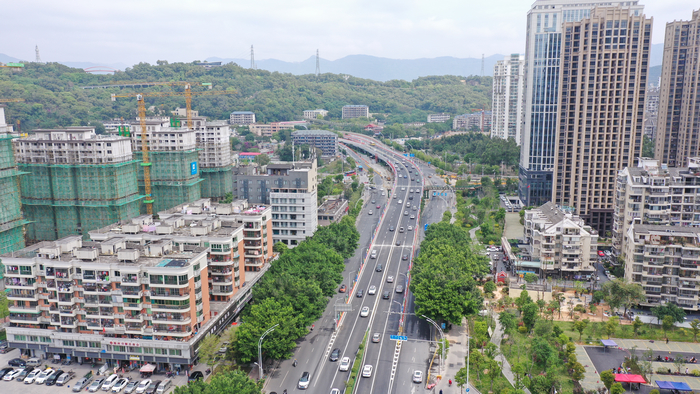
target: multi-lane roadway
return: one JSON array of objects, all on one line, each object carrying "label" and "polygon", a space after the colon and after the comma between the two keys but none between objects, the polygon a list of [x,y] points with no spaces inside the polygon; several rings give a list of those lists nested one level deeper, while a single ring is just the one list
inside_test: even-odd
[{"label": "multi-lane roadway", "polygon": [[[409,269],[417,244],[422,237],[423,224],[440,220],[448,202],[446,198],[436,198],[426,201],[426,215],[421,217],[420,204],[424,182],[440,182],[429,168],[418,169],[416,164],[378,144],[371,147],[369,139],[353,135],[347,142],[349,146],[359,147],[389,163],[394,173],[394,183],[388,184],[378,176],[373,177],[377,188],[373,190],[358,222],[358,229],[361,235],[360,244],[355,256],[347,261],[344,282],[349,292],[336,295],[310,334],[299,343],[294,355],[298,365],[294,367],[291,360],[284,361],[270,372],[265,389],[269,392],[299,392],[298,382],[304,371],[310,374],[309,386],[306,391],[312,393],[329,393],[336,387],[340,393],[351,392],[352,388],[345,388],[351,372],[339,371],[340,360],[347,356],[353,362],[361,344],[366,344],[358,376],[357,393],[408,393],[425,391],[425,380],[431,356],[429,342],[434,336],[429,325],[413,314],[413,299],[408,289]],[[397,343],[389,337],[398,334],[403,315],[403,335],[408,337],[397,352]],[[348,305],[352,311],[345,312],[337,325],[336,305]],[[415,370],[423,372],[424,380],[422,384],[411,382]],[[362,371],[367,364],[372,366],[371,376],[362,378]],[[338,361],[330,361],[330,356],[336,348],[339,354]],[[360,155],[360,159],[370,163],[371,157]]]}]

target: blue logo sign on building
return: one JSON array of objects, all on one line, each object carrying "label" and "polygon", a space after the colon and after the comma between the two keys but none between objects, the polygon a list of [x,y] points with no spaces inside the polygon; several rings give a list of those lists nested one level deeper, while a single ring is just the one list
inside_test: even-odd
[{"label": "blue logo sign on building", "polygon": [[190,164],[191,174],[192,175],[196,175],[198,170],[197,167],[197,162],[193,162]]}]

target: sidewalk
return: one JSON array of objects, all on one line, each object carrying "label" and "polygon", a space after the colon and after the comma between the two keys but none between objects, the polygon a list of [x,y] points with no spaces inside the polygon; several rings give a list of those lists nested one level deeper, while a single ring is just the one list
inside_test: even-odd
[{"label": "sidewalk", "polygon": [[584,375],[584,379],[580,383],[584,390],[596,390],[600,387],[604,387],[599,375],[599,371],[597,371],[592,361],[582,345],[576,345],[576,350],[575,352],[578,362],[584,366],[585,371]]},{"label": "sidewalk", "polygon": [[[461,326],[453,325],[452,329],[444,335],[449,344],[449,348],[445,363],[446,367],[444,376],[436,385],[432,391],[434,393],[440,393],[441,389],[444,394],[462,392],[454,381],[454,377],[461,368],[466,367],[467,348],[466,319],[464,317]],[[481,394],[473,385],[469,384],[470,394],[474,393]],[[453,387],[449,386],[449,379],[453,379]]]},{"label": "sidewalk", "polygon": [[[515,389],[515,378],[512,372],[510,364],[500,351],[500,346],[503,332],[500,325],[498,319],[494,316],[496,324],[493,334],[491,338],[491,342],[495,344],[499,349],[499,353],[496,357],[496,361],[501,362],[502,364],[502,373]],[[528,388],[522,388],[526,394],[531,394]]]}]

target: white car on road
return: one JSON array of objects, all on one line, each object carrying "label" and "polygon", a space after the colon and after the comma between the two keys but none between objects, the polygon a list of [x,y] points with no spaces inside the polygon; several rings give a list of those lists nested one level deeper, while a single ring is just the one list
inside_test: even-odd
[{"label": "white car on road", "polygon": [[366,306],[361,309],[360,317],[367,317],[369,314],[369,308],[370,307]]},{"label": "white car on road", "polygon": [[349,357],[343,357],[340,362],[339,365],[339,371],[344,372],[348,371],[350,367],[350,361]]}]

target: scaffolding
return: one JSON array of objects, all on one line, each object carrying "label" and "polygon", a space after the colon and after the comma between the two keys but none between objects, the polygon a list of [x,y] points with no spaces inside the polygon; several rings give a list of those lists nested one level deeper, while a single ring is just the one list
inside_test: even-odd
[{"label": "scaffolding", "polygon": [[225,198],[227,193],[233,193],[233,165],[229,165],[224,167],[201,168],[201,175],[202,179],[201,188],[201,198],[210,198],[216,201]]},{"label": "scaffolding", "polygon": [[[198,166],[198,153],[196,149],[176,151],[149,151],[151,193],[153,197],[153,212],[163,211],[184,203],[196,200],[201,198],[200,184],[202,180]],[[138,186],[141,193],[145,193],[145,184],[143,167],[138,168]],[[139,160],[142,156],[142,152],[136,150],[133,157]],[[142,215],[146,213],[145,205],[141,210]]]},{"label": "scaffolding", "polygon": [[23,226],[28,223],[22,216],[20,199],[19,182],[19,177],[24,174],[18,170],[15,163],[12,142],[12,137],[8,135],[0,135],[0,254],[8,253],[25,247],[24,232]]},{"label": "scaffolding", "polygon": [[59,165],[55,164],[20,163],[19,168],[29,174],[21,178],[22,202],[26,216],[33,223],[27,227],[27,239],[31,241],[54,240],[70,235],[80,235],[87,236],[88,232],[122,220],[129,219],[139,215],[141,202],[144,196],[139,194],[136,178],[138,163],[137,159],[124,162],[112,164]]}]

